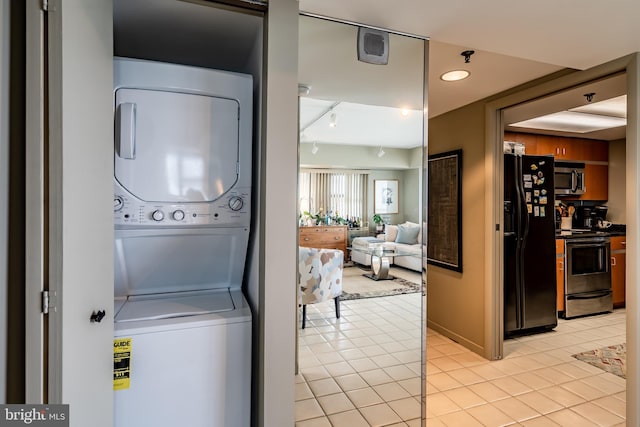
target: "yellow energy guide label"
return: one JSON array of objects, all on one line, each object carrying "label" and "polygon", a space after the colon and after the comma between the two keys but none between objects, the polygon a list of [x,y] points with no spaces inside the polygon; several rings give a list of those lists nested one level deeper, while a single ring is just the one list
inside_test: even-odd
[{"label": "yellow energy guide label", "polygon": [[130,385],[131,363],[132,342],[132,338],[118,338],[114,340],[114,369],[113,390],[120,390],[129,389]]}]

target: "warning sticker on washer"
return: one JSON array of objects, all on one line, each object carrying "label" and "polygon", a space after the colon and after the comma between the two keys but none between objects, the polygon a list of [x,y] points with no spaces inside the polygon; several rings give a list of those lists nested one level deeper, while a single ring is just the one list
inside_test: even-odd
[{"label": "warning sticker on washer", "polygon": [[131,363],[132,342],[132,338],[118,338],[114,340],[114,369],[113,390],[120,390],[129,389],[130,385]]}]

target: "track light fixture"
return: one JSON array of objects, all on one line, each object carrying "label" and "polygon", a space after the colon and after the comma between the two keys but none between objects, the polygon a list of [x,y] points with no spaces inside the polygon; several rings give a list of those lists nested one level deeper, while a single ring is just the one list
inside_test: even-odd
[{"label": "track light fixture", "polygon": [[381,158],[387,153],[382,149],[381,145],[377,153],[377,157]]},{"label": "track light fixture", "polygon": [[318,152],[319,148],[317,146],[315,141],[314,140],[313,146],[311,150],[311,153],[314,155]]},{"label": "track light fixture", "polygon": [[334,112],[332,112],[330,116],[330,120],[329,125],[330,127],[335,128],[337,125],[337,120],[336,113]]}]

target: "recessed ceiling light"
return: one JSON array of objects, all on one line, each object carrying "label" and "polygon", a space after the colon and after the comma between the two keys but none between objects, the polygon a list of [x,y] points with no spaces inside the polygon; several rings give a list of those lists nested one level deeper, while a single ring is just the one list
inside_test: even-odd
[{"label": "recessed ceiling light", "polygon": [[409,109],[405,108],[402,108],[401,111],[401,115],[404,116],[408,116],[409,112]]},{"label": "recessed ceiling light", "polygon": [[470,76],[470,72],[466,70],[453,70],[442,74],[440,78],[444,81],[456,81],[464,79]]}]

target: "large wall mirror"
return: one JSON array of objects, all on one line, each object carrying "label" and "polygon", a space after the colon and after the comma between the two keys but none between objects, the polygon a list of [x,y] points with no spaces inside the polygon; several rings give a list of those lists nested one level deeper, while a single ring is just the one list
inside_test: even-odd
[{"label": "large wall mirror", "polygon": [[[299,16],[299,90],[300,94],[299,243],[301,247],[331,248],[343,251],[339,304],[329,301],[306,303],[305,325],[302,329],[302,309],[298,314],[298,378],[296,392],[296,421],[325,418],[334,425],[341,422],[355,425],[363,421],[376,426],[382,413],[386,424],[419,422],[424,415],[423,367],[425,363],[424,337],[422,226],[422,170],[424,139],[425,40],[409,36],[360,28],[354,25],[308,16]],[[360,61],[359,57],[372,55],[376,64]]]}]

